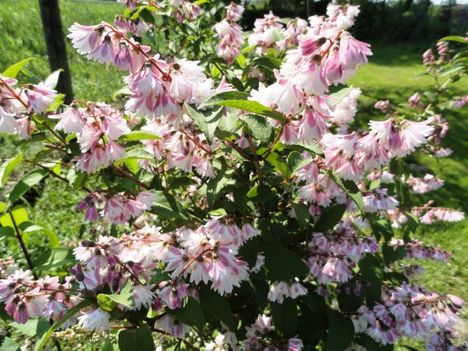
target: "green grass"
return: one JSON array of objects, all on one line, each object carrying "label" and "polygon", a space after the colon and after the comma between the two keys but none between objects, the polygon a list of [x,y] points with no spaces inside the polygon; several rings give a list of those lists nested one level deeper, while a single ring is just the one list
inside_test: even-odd
[{"label": "green grass", "polygon": [[[432,80],[427,77],[416,77],[425,71],[421,63],[421,55],[427,47],[423,45],[401,44],[400,45],[384,46],[377,45],[373,47],[374,55],[368,64],[360,67],[356,75],[350,80],[350,84],[362,88],[361,104],[356,118],[366,120],[373,118],[378,118],[382,115],[372,106],[378,99],[388,99],[393,102],[403,102],[416,91],[422,92],[432,84]],[[417,158],[418,163],[425,166],[428,172],[436,175],[445,180],[445,186],[420,198],[421,203],[430,199],[434,199],[437,205],[458,208],[468,213],[468,161],[465,154],[468,149],[468,125],[465,112],[459,111],[451,111],[443,116],[450,122],[450,130],[443,142],[444,146],[451,148],[454,152],[450,157],[439,159],[427,156],[422,156]],[[453,254],[452,260],[446,264],[429,262],[424,264],[426,272],[419,280],[426,285],[440,292],[457,294],[468,301],[468,220],[452,224],[440,223],[429,226],[422,226],[418,229],[417,237],[428,244],[439,245]],[[468,78],[454,84],[454,92],[461,95],[468,91]]]},{"label": "green grass", "polygon": [[[374,56],[370,59],[370,63],[360,68],[355,76],[350,80],[350,84],[361,88],[363,93],[357,118],[364,121],[380,117],[379,112],[372,107],[377,99],[389,99],[394,102],[404,101],[415,91],[423,92],[432,82],[427,77],[415,78],[425,70],[420,61],[422,52],[428,47],[424,44],[407,45],[373,45]],[[37,57],[28,67],[29,75],[25,80],[40,81],[49,73],[37,1],[29,0],[1,0],[0,13],[0,72],[13,63],[28,57]],[[452,292],[468,300],[468,221],[455,224],[439,224],[421,227],[417,233],[418,237],[428,243],[441,245],[445,249],[453,252],[453,260],[446,264],[426,263],[427,273],[420,279],[426,284],[442,293]],[[454,150],[454,154],[449,158],[437,160],[429,157],[419,158],[419,162],[427,167],[429,172],[436,174],[446,180],[446,186],[430,194],[440,206],[451,206],[468,211],[468,162],[464,156],[468,146],[468,126],[461,111],[444,115],[451,122],[451,128],[444,144]],[[62,184],[55,180],[47,182],[43,191],[43,196],[36,205],[32,215],[34,220],[51,225],[62,238],[76,237],[79,230],[81,216],[75,211],[75,206],[81,195],[66,190]],[[113,93],[122,86],[121,74],[111,67],[107,69],[98,63],[91,62],[76,53],[68,43],[68,52],[75,96],[83,99],[96,100],[110,100]],[[60,0],[64,29],[68,28],[74,21],[84,24],[94,24],[103,20],[111,22],[114,15],[122,10],[122,6],[111,2],[94,3],[82,1]],[[14,153],[14,146],[0,135],[0,158]],[[455,91],[462,93],[468,91],[468,80],[456,83]]]},{"label": "green grass", "polygon": [[[38,1],[32,0],[1,0],[0,13],[0,72],[12,64],[26,58],[32,57],[37,58],[27,67],[30,74],[25,80],[38,82],[46,78],[49,73],[46,51],[39,10]],[[67,38],[67,51],[75,96],[83,99],[105,101],[110,100],[113,93],[122,87],[122,74],[113,67],[106,69],[100,64],[90,61],[75,52]],[[83,1],[60,0],[60,8],[64,31],[68,33],[68,28],[75,22],[87,25],[96,24],[102,21],[112,22],[115,14],[122,12],[123,6],[112,1],[95,3]]]}]

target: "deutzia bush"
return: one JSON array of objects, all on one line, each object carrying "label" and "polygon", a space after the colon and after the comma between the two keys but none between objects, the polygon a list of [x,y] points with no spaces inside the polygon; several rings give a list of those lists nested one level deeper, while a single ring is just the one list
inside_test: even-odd
[{"label": "deutzia bush", "polygon": [[[447,42],[451,40],[466,46],[465,38],[453,37],[437,43],[437,55],[430,49],[423,55],[428,75],[435,77],[435,89],[409,97],[408,102],[394,105],[384,100],[375,103],[382,116],[363,128],[356,114],[360,89],[343,85],[372,54],[370,45],[354,38],[348,30],[359,12],[358,7],[329,5],[326,16],[284,21],[270,13],[256,21],[252,33],[243,32],[240,23],[244,7],[234,4],[223,7],[181,0],[157,3],[126,0],[127,9],[113,24],[71,25],[68,35],[76,51],[90,59],[122,70],[125,86],[117,95],[121,100],[111,104],[76,100],[69,106],[61,105],[61,97],[53,88],[57,72],[41,84],[20,86],[15,78],[25,61],[12,66],[0,76],[0,130],[23,138],[19,144],[32,157],[20,154],[0,167],[1,183],[21,164],[28,164],[30,171],[4,196],[1,235],[19,244],[28,266],[16,267],[12,258],[1,261],[0,300],[8,324],[46,325],[47,332],[39,332],[34,350],[43,350],[54,333],[76,325],[73,330],[100,332],[104,350],[244,350],[343,350],[348,349],[391,350],[400,340],[419,340],[427,350],[457,350],[455,331],[463,301],[456,296],[438,294],[412,282],[412,277],[421,272],[416,260],[448,261],[451,254],[411,238],[417,226],[442,221],[460,221],[465,215],[456,209],[442,208],[432,201],[420,204],[412,194],[424,194],[444,185],[444,181],[431,174],[414,174],[404,158],[418,151],[442,158],[452,152],[442,144],[449,125],[442,115],[447,108],[463,108],[468,99],[450,96],[449,85],[467,72],[466,51],[453,52]],[[49,234],[50,254],[40,265],[30,256],[24,234],[36,230],[19,199],[45,177],[54,177],[87,194],[77,206],[83,213],[84,228],[95,233],[73,247],[61,246],[53,233]],[[5,337],[4,345],[16,342],[10,337]]]}]

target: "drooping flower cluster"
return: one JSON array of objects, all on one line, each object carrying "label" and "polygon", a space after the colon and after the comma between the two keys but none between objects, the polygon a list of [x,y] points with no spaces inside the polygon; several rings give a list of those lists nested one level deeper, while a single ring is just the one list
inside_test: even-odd
[{"label": "drooping flower cluster", "polygon": [[168,249],[163,259],[166,264],[166,271],[171,272],[172,278],[189,276],[190,281],[196,284],[203,282],[207,284],[211,281],[211,287],[221,294],[230,293],[234,287],[247,278],[248,274],[248,264],[236,257],[239,247],[246,241],[258,234],[258,231],[249,224],[244,224],[241,228],[234,224],[224,225],[221,219],[213,219],[205,225],[193,230],[186,228],[182,228],[174,232],[176,243]]},{"label": "drooping flower cluster", "polygon": [[275,47],[276,42],[282,39],[281,33],[283,26],[279,20],[281,19],[270,12],[263,17],[265,18],[259,18],[255,20],[254,26],[253,33],[249,35],[248,40],[249,45],[257,47],[258,52],[265,52],[267,49]]},{"label": "drooping flower cluster", "polygon": [[32,115],[46,112],[57,96],[57,92],[44,84],[33,85],[31,84],[26,85],[22,88],[15,87],[17,80],[9,77],[4,77],[0,75],[0,132],[12,133],[16,134],[25,139],[30,137],[36,128],[34,119]]},{"label": "drooping flower cluster", "polygon": [[242,29],[238,23],[237,23],[240,19],[244,10],[243,6],[232,3],[227,6],[227,11],[225,19],[215,25],[215,29],[219,38],[219,42],[217,46],[217,55],[225,59],[228,64],[232,63],[236,57],[240,54],[240,49],[243,42]]},{"label": "drooping flower cluster", "polygon": [[[42,317],[55,320],[60,319],[66,312],[70,308],[76,305],[80,300],[78,297],[70,295],[70,289],[72,288],[73,280],[70,276],[64,282],[60,282],[59,277],[51,277],[47,276],[40,279],[34,279],[30,271],[24,271],[20,269],[4,279],[0,279],[0,301],[5,304],[5,310],[17,323],[25,323],[31,318],[37,318]],[[69,321],[68,325],[73,324]]]},{"label": "drooping flower cluster", "polygon": [[314,233],[308,247],[308,258],[307,262],[311,274],[317,279],[320,284],[328,284],[332,282],[345,283],[353,276],[352,270],[363,256],[367,253],[375,253],[380,249],[374,237],[367,237],[361,238],[351,226],[343,225],[342,227],[327,233]]},{"label": "drooping flower cluster", "polygon": [[405,248],[406,252],[406,258],[423,259],[427,259],[441,261],[446,261],[450,259],[450,254],[439,247],[433,247],[424,245],[423,243],[419,241],[414,239],[406,243],[400,239],[392,239],[389,244],[390,246],[395,247],[401,247]]},{"label": "drooping flower cluster", "polygon": [[443,180],[434,176],[430,174],[426,174],[423,178],[409,176],[406,182],[409,186],[412,192],[419,194],[424,194],[433,190],[438,189],[443,186],[444,182]]},{"label": "drooping flower cluster", "polygon": [[279,282],[277,283],[273,283],[270,287],[268,294],[268,300],[272,302],[283,303],[284,299],[287,298],[295,299],[299,296],[306,295],[308,290],[298,282],[287,283],[289,282]]},{"label": "drooping flower cluster", "polygon": [[[385,345],[394,343],[403,336],[413,339],[426,339],[438,332],[443,332],[452,328],[459,320],[458,311],[463,307],[463,301],[457,297],[452,295],[445,297],[429,291],[421,287],[404,284],[401,286],[386,292],[386,297],[383,304],[378,303],[371,309],[365,306],[360,307],[359,311],[359,316],[353,320],[356,332],[364,332],[380,343]],[[450,339],[446,338],[444,342],[450,345]]]},{"label": "drooping flower cluster", "polygon": [[79,209],[85,212],[85,218],[90,221],[96,221],[100,215],[110,223],[117,224],[127,224],[131,218],[137,218],[146,210],[150,209],[154,201],[154,196],[149,192],[141,192],[135,196],[121,192],[108,197],[101,193],[97,192],[94,192],[89,194],[82,200],[78,206]]},{"label": "drooping flower cluster", "polygon": [[155,157],[156,160],[166,160],[169,168],[177,168],[190,173],[194,167],[198,173],[203,176],[212,177],[215,175],[212,163],[212,154],[218,144],[216,139],[209,143],[202,133],[195,132],[193,122],[185,117],[179,124],[180,131],[167,125],[159,119],[155,119],[147,123],[142,129],[160,136],[160,140],[153,140],[143,141],[144,146],[146,151]]},{"label": "drooping flower cluster", "polygon": [[[365,333],[381,344],[393,344],[403,337],[429,339],[427,349],[436,349],[448,341],[463,302],[452,295],[444,296],[404,283],[421,268],[400,262],[401,258],[446,261],[451,255],[438,247],[430,247],[416,240],[391,238],[392,228],[404,228],[414,222],[455,221],[463,219],[463,212],[427,205],[410,208],[399,194],[409,188],[418,195],[440,187],[444,182],[428,174],[424,178],[402,177],[391,158],[403,158],[429,142],[424,150],[441,152],[440,142],[449,129],[446,121],[423,104],[427,95],[416,93],[407,101],[415,118],[405,120],[387,100],[375,104],[385,115],[385,120],[369,122],[369,131],[359,130],[353,123],[361,90],[352,87],[329,95],[329,86],[343,84],[372,53],[369,45],[353,38],[347,30],[359,12],[359,7],[331,5],[327,8],[327,17],[312,16],[308,22],[295,18],[284,27],[272,13],[257,21],[248,42],[269,58],[273,50],[286,51],[284,63],[274,73],[275,81],[250,92],[251,101],[245,100],[245,92],[231,92],[207,101],[218,93],[235,90],[222,79],[217,89],[213,80],[207,77],[201,62],[150,54],[150,49],[130,37],[139,27],[128,18],[117,18],[114,27],[104,22],[95,26],[73,25],[69,36],[79,52],[102,63],[115,65],[129,74],[124,80],[129,89],[123,113],[103,104],[82,104],[77,101],[50,119],[58,119],[55,130],[49,130],[64,146],[64,154],[76,156],[79,171],[92,173],[109,166],[92,179],[109,187],[90,190],[78,206],[92,222],[100,217],[111,223],[136,228],[119,237],[113,235],[124,228],[113,225],[110,233],[82,243],[72,251],[77,261],[64,279],[46,277],[37,280],[24,270],[6,274],[0,261],[0,302],[18,323],[39,317],[55,321],[80,301],[89,304],[66,324],[76,324],[85,330],[106,331],[114,327],[124,327],[119,333],[131,332],[137,328],[171,336],[190,346],[191,340],[207,351],[248,350],[295,351],[311,348],[308,332],[290,325],[294,332],[284,332],[281,317],[291,314],[307,322],[311,309],[330,323],[330,314],[346,320],[352,334],[351,319],[357,333]],[[23,90],[13,88],[15,81],[6,79],[0,87],[0,106],[18,105],[23,114],[45,113],[53,101],[53,92],[28,86]],[[231,3],[224,20],[215,27],[221,40],[217,53],[231,63],[237,55],[243,40],[238,22],[244,8]],[[198,5],[184,0],[168,0],[169,12],[180,21],[193,18],[200,13]],[[368,280],[367,259],[375,265],[376,278],[384,293],[371,298],[366,293],[374,283]],[[246,76],[255,69],[267,83],[272,72],[264,75],[246,50]],[[349,312],[343,293],[366,304]],[[154,2],[124,1],[129,8],[160,6]],[[447,47],[441,44],[436,48],[444,60],[451,55]],[[402,253],[395,261],[387,262],[391,252]],[[361,344],[359,334],[348,345]],[[329,324],[327,339],[335,337]],[[201,329],[210,331],[199,340]],[[226,68],[229,77],[238,72]],[[213,108],[223,96],[221,108]],[[62,140],[61,131],[72,134]],[[249,94],[250,81],[243,86]]]},{"label": "drooping flower cluster", "polygon": [[55,129],[64,131],[68,133],[76,133],[82,154],[77,162],[77,166],[81,171],[90,173],[95,172],[101,168],[109,166],[112,162],[123,157],[125,153],[124,147],[116,141],[122,136],[130,132],[122,113],[113,109],[109,105],[103,104],[88,104],[86,108],[69,107],[63,113],[50,117],[59,119]]},{"label": "drooping flower cluster", "polygon": [[422,206],[412,208],[412,212],[415,216],[419,217],[421,223],[427,224],[431,224],[438,221],[452,222],[456,222],[460,221],[464,219],[464,213],[460,211],[449,208],[437,207],[432,206],[433,202],[431,201],[426,204]]}]

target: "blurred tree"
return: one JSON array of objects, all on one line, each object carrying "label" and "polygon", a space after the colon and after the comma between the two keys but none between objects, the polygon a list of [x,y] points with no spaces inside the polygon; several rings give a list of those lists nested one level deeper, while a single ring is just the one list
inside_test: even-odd
[{"label": "blurred tree", "polygon": [[70,103],[73,99],[73,93],[70,72],[67,59],[66,48],[58,0],[39,0],[41,16],[48,55],[48,59],[51,71],[62,70],[56,89],[65,95],[65,102]]}]

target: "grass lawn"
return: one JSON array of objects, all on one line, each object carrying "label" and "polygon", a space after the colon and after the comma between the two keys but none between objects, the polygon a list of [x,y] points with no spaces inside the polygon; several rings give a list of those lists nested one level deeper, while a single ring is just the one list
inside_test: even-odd
[{"label": "grass lawn", "polygon": [[[379,112],[371,107],[377,99],[389,99],[393,101],[403,101],[416,91],[423,92],[432,82],[427,78],[414,78],[425,70],[420,62],[421,53],[426,49],[426,45],[373,45],[374,54],[369,64],[361,67],[349,83],[363,90],[360,108],[357,118],[365,120],[379,117]],[[1,0],[0,13],[0,72],[9,65],[28,57],[37,57],[28,68],[30,74],[25,79],[37,82],[48,74],[48,69],[37,0]],[[451,292],[468,300],[468,220],[452,225],[443,224],[421,227],[418,232],[418,237],[431,244],[437,244],[453,253],[453,260],[447,264],[426,264],[427,272],[421,279],[426,284],[444,293]],[[464,156],[468,148],[468,126],[462,112],[458,111],[445,116],[451,123],[448,136],[444,141],[445,145],[453,149],[454,153],[450,158],[437,160],[426,156],[419,160],[433,173],[445,179],[446,185],[432,194],[440,206],[452,206],[468,212],[468,162]],[[50,181],[45,186],[44,195],[34,207],[33,216],[39,223],[46,221],[63,238],[75,237],[79,229],[81,216],[73,210],[80,195],[65,191],[64,187],[56,181]],[[77,54],[69,44],[68,50],[74,90],[77,97],[84,99],[110,100],[112,94],[122,86],[120,73],[111,67],[107,69],[100,64],[89,61]],[[103,20],[111,22],[116,13],[121,12],[122,6],[114,3],[60,0],[64,28],[68,28],[74,21],[84,24],[94,24]],[[10,155],[14,152],[13,147],[0,137],[0,158]],[[468,80],[457,83],[456,90],[460,93],[468,91]]]},{"label": "grass lawn", "polygon": [[[365,119],[378,118],[379,112],[372,107],[375,101],[381,99],[388,99],[394,102],[404,101],[416,91],[424,92],[424,88],[433,84],[430,78],[417,76],[425,70],[421,63],[421,55],[428,46],[408,44],[386,46],[377,45],[373,46],[374,55],[368,64],[360,67],[356,75],[350,80],[350,84],[362,89],[361,105],[357,117]],[[450,157],[439,159],[425,156],[418,159],[419,163],[427,167],[429,173],[435,174],[445,180],[444,187],[428,194],[429,196],[421,197],[421,203],[430,198],[434,199],[437,205],[458,208],[468,213],[468,162],[466,155],[468,148],[468,121],[465,107],[465,111],[453,111],[443,117],[450,121],[450,130],[443,142],[445,146],[450,147],[454,152]],[[418,238],[430,244],[436,244],[453,253],[453,259],[446,264],[438,263],[425,263],[426,272],[420,279],[424,284],[441,292],[457,294],[468,301],[468,219],[462,222],[450,224],[441,223],[429,226],[421,226],[417,234]],[[468,78],[454,84],[454,89],[459,95],[468,93]]]}]

